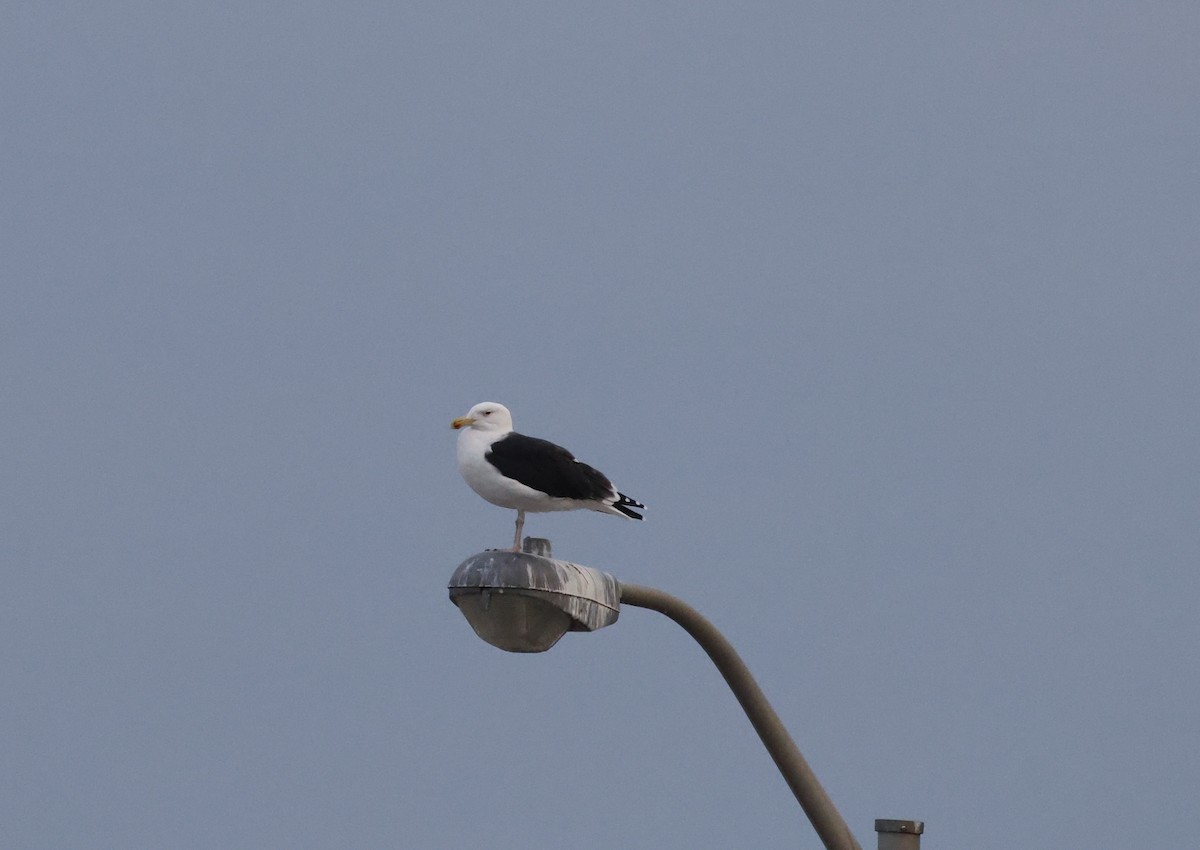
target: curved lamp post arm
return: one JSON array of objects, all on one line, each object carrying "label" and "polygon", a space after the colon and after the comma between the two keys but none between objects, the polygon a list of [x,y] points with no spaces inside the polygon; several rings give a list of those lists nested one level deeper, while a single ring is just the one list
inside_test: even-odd
[{"label": "curved lamp post arm", "polygon": [[661,590],[621,582],[621,603],[658,611],[681,625],[705,650],[729,685],[827,850],[862,850],[859,845],[736,650],[711,622],[685,602]]}]

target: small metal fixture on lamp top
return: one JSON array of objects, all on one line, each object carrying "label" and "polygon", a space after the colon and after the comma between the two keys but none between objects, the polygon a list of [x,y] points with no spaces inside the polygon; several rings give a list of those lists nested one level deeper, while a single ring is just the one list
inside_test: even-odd
[{"label": "small metal fixture on lamp top", "polygon": [[568,631],[593,631],[615,622],[619,615],[621,587],[612,575],[599,570],[551,558],[549,540],[525,537],[521,552],[490,550],[471,556],[456,569],[448,584],[449,598],[457,605],[479,637],[495,647],[512,652],[542,652],[548,650]]}]

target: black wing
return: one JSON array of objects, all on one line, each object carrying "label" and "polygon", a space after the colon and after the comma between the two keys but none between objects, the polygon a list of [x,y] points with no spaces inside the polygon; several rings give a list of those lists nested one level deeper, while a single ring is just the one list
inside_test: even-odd
[{"label": "black wing", "polygon": [[515,433],[511,433],[492,444],[485,458],[505,476],[554,497],[584,500],[598,500],[612,497],[614,491],[611,482],[599,471],[575,459],[569,451],[551,442]]}]

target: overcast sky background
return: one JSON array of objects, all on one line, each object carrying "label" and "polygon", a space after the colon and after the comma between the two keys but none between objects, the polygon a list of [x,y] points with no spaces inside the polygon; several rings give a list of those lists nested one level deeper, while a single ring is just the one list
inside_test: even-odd
[{"label": "overcast sky background", "polygon": [[711,617],[739,649],[865,848],[877,817],[925,819],[927,848],[1183,847],[1194,843],[1200,764],[1200,8],[1193,2],[931,3],[150,3],[10,3],[0,15],[0,677],[0,846],[16,848],[816,848],[818,841],[712,664],[674,623],[636,608],[596,635],[569,635],[547,655],[511,656],[480,642],[447,599],[445,582],[464,557],[511,540],[513,513],[484,504],[457,476],[449,421],[483,399],[507,403],[520,430],[563,443],[650,507],[641,525],[596,514],[530,516],[527,533],[552,537],[556,555],[679,594]]}]

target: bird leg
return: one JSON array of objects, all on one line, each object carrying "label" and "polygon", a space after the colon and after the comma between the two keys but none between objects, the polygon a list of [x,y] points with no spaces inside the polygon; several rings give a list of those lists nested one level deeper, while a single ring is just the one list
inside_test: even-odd
[{"label": "bird leg", "polygon": [[513,549],[512,551],[517,552],[521,552],[521,539],[525,518],[525,510],[518,509],[515,527],[515,533]]}]

